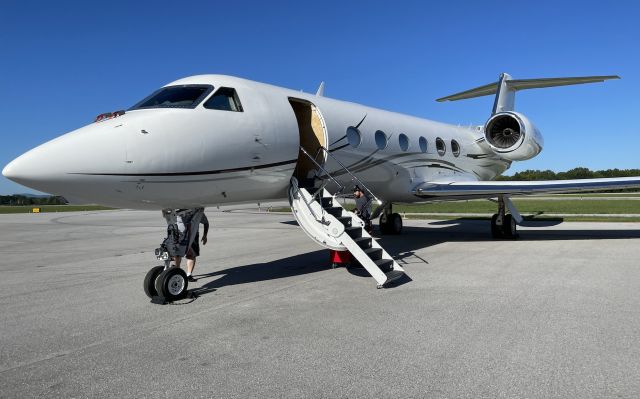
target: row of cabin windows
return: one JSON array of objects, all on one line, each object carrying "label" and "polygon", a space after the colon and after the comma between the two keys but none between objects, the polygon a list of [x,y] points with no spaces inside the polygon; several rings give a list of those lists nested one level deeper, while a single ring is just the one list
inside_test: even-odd
[{"label": "row of cabin windows", "polygon": [[[347,139],[350,145],[354,147],[358,147],[361,144],[362,138],[360,131],[354,127],[349,127],[347,130]],[[383,150],[388,146],[389,138],[382,130],[377,130],[374,135],[374,139],[377,147],[379,150]],[[398,136],[398,142],[399,146],[402,151],[408,151],[410,144],[409,138],[406,134],[402,133]],[[446,153],[446,145],[443,139],[439,137],[435,141],[437,153],[443,157]],[[426,153],[428,149],[428,140],[422,135],[417,142],[422,153]],[[457,158],[460,154],[460,145],[455,139],[450,142],[452,154]]]},{"label": "row of cabin windows", "polygon": [[[158,108],[184,108],[193,109],[203,101],[214,89],[212,85],[182,85],[165,87],[160,89],[130,108],[130,110]],[[240,112],[244,112],[235,88],[221,87],[203,104],[204,108],[218,110]]]}]

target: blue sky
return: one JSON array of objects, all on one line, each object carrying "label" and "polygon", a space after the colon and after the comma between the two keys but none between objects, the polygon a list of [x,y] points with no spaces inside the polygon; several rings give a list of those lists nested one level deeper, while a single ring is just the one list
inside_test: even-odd
[{"label": "blue sky", "polygon": [[[518,92],[516,109],[533,119],[545,138],[545,150],[534,160],[515,163],[507,174],[524,169],[549,169],[560,171],[583,165],[593,169],[640,168],[640,95],[640,3],[632,1],[529,1],[525,2],[463,1],[432,2],[416,1],[324,1],[320,2],[282,1],[202,2],[186,1],[118,2],[20,1],[4,0],[0,6],[0,167],[36,145],[88,123],[100,113],[127,108],[162,85],[181,77],[204,73],[224,73],[311,92],[321,80],[327,81],[324,95],[450,123],[481,124],[487,119],[494,99],[487,97],[452,103],[435,103],[435,98],[494,81],[501,71],[518,78],[619,74],[624,79],[598,84]],[[0,177],[0,194],[32,191]]]}]

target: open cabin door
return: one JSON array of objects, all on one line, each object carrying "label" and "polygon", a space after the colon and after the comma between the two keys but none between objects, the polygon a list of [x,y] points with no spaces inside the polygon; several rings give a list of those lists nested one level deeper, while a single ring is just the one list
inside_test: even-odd
[{"label": "open cabin door", "polygon": [[[300,141],[300,146],[313,156],[318,164],[324,165],[327,156],[325,151],[317,151],[322,147],[327,148],[327,144],[328,138],[326,126],[321,114],[316,106],[310,102],[305,100],[293,98],[288,98],[295,114],[299,129]],[[301,151],[299,151],[297,163],[294,175],[298,180],[302,180],[313,177],[318,170],[318,166]]]}]

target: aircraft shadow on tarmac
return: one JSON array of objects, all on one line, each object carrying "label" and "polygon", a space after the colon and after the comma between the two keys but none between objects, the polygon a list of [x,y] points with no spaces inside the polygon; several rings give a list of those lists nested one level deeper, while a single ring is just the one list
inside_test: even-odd
[{"label": "aircraft shadow on tarmac", "polygon": [[[266,262],[240,266],[205,274],[195,275],[199,280],[204,281],[214,277],[223,276],[192,290],[193,293],[199,296],[215,291],[222,287],[290,277],[325,271],[331,268],[328,250],[320,250]],[[352,276],[372,278],[363,267],[350,267],[346,269]],[[406,276],[392,283],[388,288],[393,288],[411,281],[410,277]]]},{"label": "aircraft shadow on tarmac", "polygon": [[[429,264],[428,260],[421,258],[414,251],[446,242],[502,241],[491,239],[488,221],[463,219],[429,222],[432,227],[404,227],[402,235],[395,236],[391,235],[380,236],[374,233],[378,241],[393,258],[402,266],[408,264]],[[315,251],[266,262],[239,266],[211,273],[196,275],[199,279],[204,280],[222,276],[191,291],[200,296],[212,292],[222,287],[297,276],[327,270],[330,266],[328,250],[322,249]],[[620,239],[640,238],[640,230],[614,230],[610,229],[592,230],[559,229],[555,230],[521,230],[517,241],[582,240]],[[525,221],[522,225],[532,227],[547,227],[561,223],[561,221]],[[364,268],[347,268],[348,272],[355,276],[371,278]],[[412,281],[408,276],[388,288],[392,288]]]},{"label": "aircraft shadow on tarmac", "polygon": [[[415,250],[446,242],[453,242],[504,241],[499,239],[493,239],[490,234],[490,226],[488,221],[482,220],[455,219],[444,221],[436,221],[428,224],[435,228],[423,227],[404,227],[402,235],[396,236],[381,236],[378,241],[396,260],[409,256]],[[544,241],[567,240],[599,240],[640,238],[640,229],[608,229],[590,230],[568,229],[543,229],[552,226],[560,224],[562,220],[554,221],[546,221],[524,221],[522,225],[526,227],[538,227],[542,229],[538,230],[519,230],[517,241]]]},{"label": "aircraft shadow on tarmac", "polygon": [[290,277],[313,273],[329,269],[330,267],[329,258],[327,250],[320,250],[306,253],[262,263],[258,263],[234,267],[227,269],[205,274],[201,274],[196,276],[199,280],[206,280],[220,276],[222,276],[195,289],[192,292],[198,295],[203,295],[215,291],[219,288],[227,286],[257,282]]}]

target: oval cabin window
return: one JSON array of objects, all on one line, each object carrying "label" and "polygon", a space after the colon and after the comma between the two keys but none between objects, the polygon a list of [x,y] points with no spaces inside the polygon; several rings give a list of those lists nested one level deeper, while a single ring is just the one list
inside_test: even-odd
[{"label": "oval cabin window", "polygon": [[426,138],[422,136],[419,139],[419,145],[421,152],[426,153],[428,149],[428,143]]},{"label": "oval cabin window", "polygon": [[451,150],[454,157],[458,157],[460,154],[460,148],[459,143],[455,140],[451,140]]},{"label": "oval cabin window", "polygon": [[348,142],[352,147],[357,148],[361,143],[362,139],[360,131],[356,128],[352,126],[351,126],[347,128],[346,133],[347,138]]},{"label": "oval cabin window", "polygon": [[400,134],[399,137],[399,144],[400,148],[402,151],[406,151],[409,149],[409,145],[410,145],[408,136],[404,134]]},{"label": "oval cabin window", "polygon": [[381,150],[385,149],[388,143],[388,137],[383,131],[379,130],[375,132],[375,141],[377,148]]},{"label": "oval cabin window", "polygon": [[438,137],[436,140],[436,147],[437,151],[440,156],[444,156],[446,152],[446,146],[444,142],[441,138]]}]

